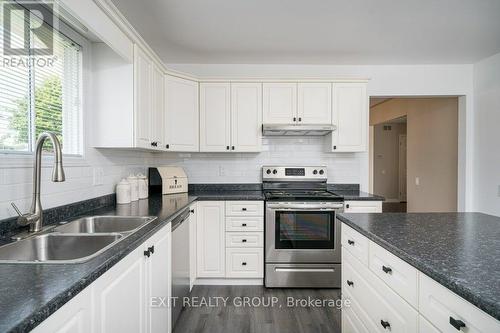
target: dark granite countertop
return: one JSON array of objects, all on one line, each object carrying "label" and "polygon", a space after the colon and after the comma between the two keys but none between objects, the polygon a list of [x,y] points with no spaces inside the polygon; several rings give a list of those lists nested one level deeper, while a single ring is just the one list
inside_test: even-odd
[{"label": "dark granite countertop", "polygon": [[380,213],[378,214],[339,214],[338,218],[343,222],[348,225],[457,294],[500,321],[500,217],[477,213]]},{"label": "dark granite countertop", "polygon": [[189,184],[189,194],[197,197],[200,201],[215,200],[264,200],[264,195],[262,189],[262,184],[258,183],[249,183],[247,184]]},{"label": "dark granite countertop", "polygon": [[384,197],[357,190],[333,190],[331,192],[344,198],[344,200],[361,201],[384,201],[385,199]]},{"label": "dark granite countertop", "polygon": [[0,332],[25,332],[31,330],[57,310],[119,261],[167,224],[179,213],[197,198],[186,194],[179,195],[155,196],[130,204],[105,207],[92,211],[88,211],[83,215],[125,215],[158,216],[158,218],[96,257],[84,263],[70,264],[0,264]]}]

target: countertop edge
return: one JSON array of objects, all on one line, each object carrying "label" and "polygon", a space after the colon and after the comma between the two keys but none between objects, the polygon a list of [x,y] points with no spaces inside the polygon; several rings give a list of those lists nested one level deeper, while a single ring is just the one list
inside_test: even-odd
[{"label": "countertop edge", "polygon": [[346,217],[341,215],[336,215],[339,220],[368,238],[377,244],[429,277],[438,283],[459,296],[466,301],[472,304],[490,316],[500,321],[500,312],[496,304],[488,299],[481,298],[477,296],[467,288],[465,286],[451,282],[446,275],[444,275],[428,266],[421,264],[419,260],[374,234],[362,228],[355,223],[351,221]]}]

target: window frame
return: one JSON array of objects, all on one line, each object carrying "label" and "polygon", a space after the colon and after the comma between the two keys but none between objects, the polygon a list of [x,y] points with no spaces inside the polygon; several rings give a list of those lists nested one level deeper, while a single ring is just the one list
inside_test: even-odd
[{"label": "window frame", "polygon": [[[87,150],[86,133],[87,125],[87,99],[90,88],[91,52],[91,41],[64,22],[64,17],[59,17],[57,30],[62,34],[73,41],[81,47],[81,62],[82,66],[79,79],[80,85],[80,93],[81,109],[80,114],[79,129],[81,140],[80,154],[64,154],[64,165],[87,165],[86,160]],[[33,163],[33,159],[34,151],[18,151],[0,150],[0,168],[19,167],[25,167]],[[42,160],[49,160],[53,159],[53,152],[45,152],[42,156]]]}]

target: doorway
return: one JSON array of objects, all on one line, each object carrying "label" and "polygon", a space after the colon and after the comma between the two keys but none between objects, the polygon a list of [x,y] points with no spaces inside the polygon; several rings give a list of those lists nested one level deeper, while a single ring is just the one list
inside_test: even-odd
[{"label": "doorway", "polygon": [[372,129],[370,151],[370,171],[373,192],[386,198],[383,208],[383,212],[456,212],[458,203],[458,123],[459,97],[402,98],[398,97],[379,99],[373,97],[370,101],[370,124]]}]

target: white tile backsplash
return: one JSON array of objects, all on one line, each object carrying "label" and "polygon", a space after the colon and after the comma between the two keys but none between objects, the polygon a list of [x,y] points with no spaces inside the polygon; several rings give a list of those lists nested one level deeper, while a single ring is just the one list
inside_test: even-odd
[{"label": "white tile backsplash", "polygon": [[[327,165],[330,183],[363,183],[361,176],[365,167],[366,154],[323,153],[324,137],[269,137],[263,139],[263,152],[258,154],[254,153],[174,153],[155,154],[130,150],[88,149],[85,158],[78,162],[65,158],[66,181],[62,183],[51,183],[52,159],[44,160],[42,171],[42,204],[45,209],[112,193],[115,191],[115,184],[122,178],[133,172],[147,173],[147,166],[176,165],[184,167],[188,175],[190,183],[261,183],[261,166],[266,165]],[[15,202],[23,212],[29,210],[32,196],[32,165],[25,161],[17,165],[0,163],[0,219],[16,215],[9,203]],[[93,168],[102,168],[104,172],[103,185],[93,186]]]},{"label": "white tile backsplash", "polygon": [[156,165],[175,165],[182,166],[188,175],[189,183],[256,183],[261,182],[261,166],[266,165],[324,165],[328,167],[329,183],[355,183],[359,184],[362,180],[360,175],[364,169],[366,154],[342,153],[324,153],[324,137],[268,137],[263,139],[263,152],[258,154],[254,153],[204,153],[178,154],[172,153],[163,155],[156,160]]}]

